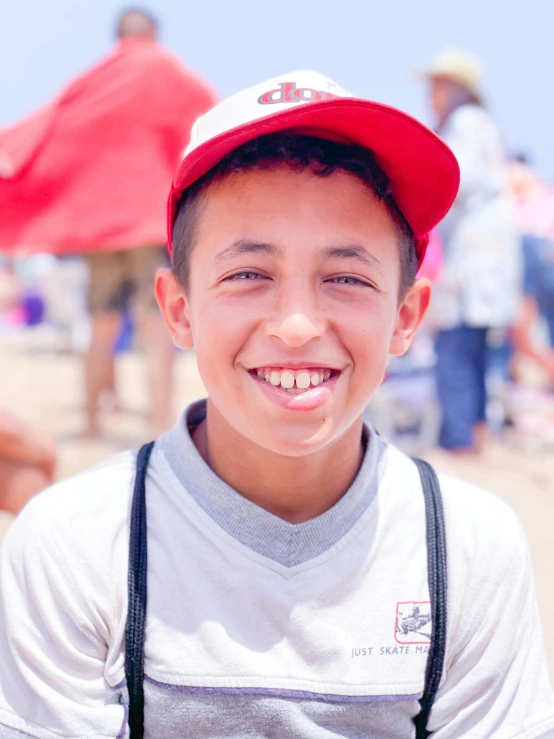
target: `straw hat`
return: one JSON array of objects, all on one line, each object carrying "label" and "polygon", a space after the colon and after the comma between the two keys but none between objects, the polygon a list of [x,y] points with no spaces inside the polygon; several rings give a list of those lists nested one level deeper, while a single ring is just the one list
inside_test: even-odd
[{"label": "straw hat", "polygon": [[445,79],[450,80],[460,85],[476,96],[481,97],[480,85],[482,76],[482,68],[478,59],[470,53],[456,49],[447,49],[440,53],[434,60],[429,68],[423,72],[421,76],[428,79]]}]

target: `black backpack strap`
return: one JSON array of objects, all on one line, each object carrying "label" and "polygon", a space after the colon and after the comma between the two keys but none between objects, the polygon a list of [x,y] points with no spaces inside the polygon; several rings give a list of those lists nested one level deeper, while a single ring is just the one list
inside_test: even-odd
[{"label": "black backpack strap", "polygon": [[148,464],[155,442],[151,442],[141,447],[137,456],[135,481],[130,520],[130,537],[128,583],[128,611],[125,638],[125,670],[129,701],[129,715],[130,739],[143,739],[144,735],[144,649],[147,596],[147,527],[145,485]]},{"label": "black backpack strap", "polygon": [[429,735],[427,725],[432,706],[437,694],[444,667],[447,631],[447,558],[444,514],[440,487],[437,476],[432,466],[425,461],[414,459],[420,474],[425,501],[428,558],[428,576],[432,621],[431,643],[428,658],[424,692],[420,702],[421,710],[414,720],[416,728],[416,739],[426,739]]}]

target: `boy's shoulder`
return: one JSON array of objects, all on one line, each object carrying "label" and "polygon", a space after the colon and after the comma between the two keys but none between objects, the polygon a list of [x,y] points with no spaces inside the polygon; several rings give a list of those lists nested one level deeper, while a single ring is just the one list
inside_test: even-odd
[{"label": "boy's shoulder", "polygon": [[[459,534],[481,533],[485,531],[490,535],[493,529],[499,528],[509,532],[520,528],[517,518],[512,508],[498,495],[467,481],[434,467],[439,482],[447,526]],[[385,443],[387,466],[394,471],[393,482],[397,489],[396,494],[401,496],[404,504],[408,498],[414,500],[414,492],[420,493],[416,499],[421,503],[423,496],[419,474],[413,459],[391,444]]]},{"label": "boy's shoulder", "polygon": [[27,507],[34,509],[35,515],[48,517],[59,516],[63,518],[100,514],[108,503],[110,508],[115,504],[122,503],[126,506],[128,502],[128,494],[132,489],[135,471],[136,451],[129,450],[118,454],[92,467],[54,484],[31,500]]},{"label": "boy's shoulder", "polygon": [[524,572],[531,576],[532,570],[526,536],[514,510],[497,495],[449,475],[439,475],[445,516],[447,552],[450,579],[454,590],[465,594],[474,605],[487,595],[489,605],[501,589],[510,588],[510,582]]},{"label": "boy's shoulder", "polygon": [[9,529],[3,544],[4,549],[22,552],[26,549],[36,549],[41,546],[48,551],[59,550],[66,553],[86,553],[87,560],[111,549],[115,540],[126,534],[128,514],[134,481],[136,453],[131,450],[117,455],[96,466],[55,484],[33,498],[27,505]]},{"label": "boy's shoulder", "polygon": [[[26,506],[9,529],[0,549],[0,565],[1,577],[0,600],[12,604],[6,613],[12,620],[10,628],[27,650],[35,637],[44,638],[53,645],[50,651],[62,666],[69,666],[72,674],[81,669],[85,670],[85,655],[104,654],[102,645],[114,643],[116,651],[123,637],[126,607],[129,536],[128,516],[133,488],[135,452],[126,452],[79,474],[56,484],[36,496]],[[7,625],[2,613],[0,631]]]},{"label": "boy's shoulder", "polygon": [[[512,559],[518,555],[525,557],[527,553],[527,542],[521,526],[513,509],[498,495],[452,475],[436,470],[441,492],[446,529],[446,541],[450,572],[456,578],[460,572],[474,579],[501,577]],[[395,509],[416,512],[420,521],[424,516],[424,499],[418,471],[414,461],[390,444],[387,450],[387,465],[393,469]]]},{"label": "boy's shoulder", "polygon": [[462,539],[468,544],[481,542],[488,547],[492,545],[503,550],[512,550],[523,536],[521,526],[513,509],[499,495],[449,474],[438,472],[448,536],[457,539]]}]

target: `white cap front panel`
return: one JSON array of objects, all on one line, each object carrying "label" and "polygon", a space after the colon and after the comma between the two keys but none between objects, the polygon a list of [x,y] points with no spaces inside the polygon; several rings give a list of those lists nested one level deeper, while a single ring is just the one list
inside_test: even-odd
[{"label": "white cap front panel", "polygon": [[285,74],[242,91],[224,100],[198,119],[192,129],[190,142],[186,154],[212,138],[228,130],[298,104],[319,101],[336,97],[354,97],[351,93],[319,73],[310,71],[299,71]]}]

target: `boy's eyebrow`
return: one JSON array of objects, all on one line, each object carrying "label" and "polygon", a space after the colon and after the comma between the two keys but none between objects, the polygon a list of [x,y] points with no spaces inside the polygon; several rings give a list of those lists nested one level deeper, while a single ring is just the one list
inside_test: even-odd
[{"label": "boy's eyebrow", "polygon": [[328,247],[322,250],[320,257],[321,260],[333,258],[352,259],[356,259],[363,262],[376,269],[382,272],[382,266],[381,262],[361,245],[353,244],[348,245]]},{"label": "boy's eyebrow", "polygon": [[[230,259],[239,255],[261,253],[277,257],[280,253],[280,249],[276,246],[272,244],[248,239],[240,239],[235,241],[229,246],[214,257],[213,263],[216,267],[220,266]],[[356,259],[380,271],[382,270],[382,266],[381,262],[361,245],[353,244],[346,245],[327,247],[320,252],[319,259],[322,260],[334,258],[351,259]]]},{"label": "boy's eyebrow", "polygon": [[274,245],[263,242],[258,242],[254,240],[244,239],[240,239],[235,241],[228,247],[215,256],[213,260],[214,266],[219,266],[230,259],[239,255],[257,253],[264,253],[269,255],[276,256],[280,250]]}]

